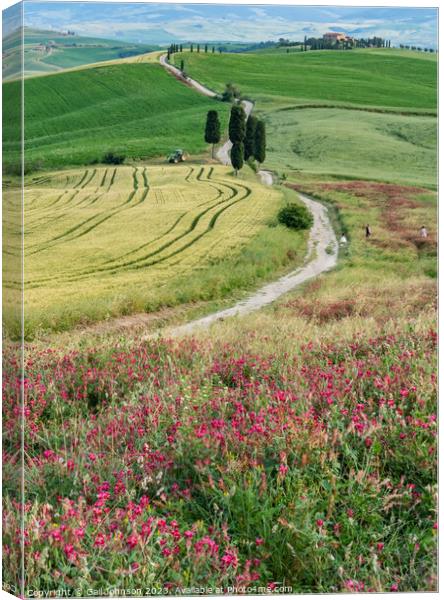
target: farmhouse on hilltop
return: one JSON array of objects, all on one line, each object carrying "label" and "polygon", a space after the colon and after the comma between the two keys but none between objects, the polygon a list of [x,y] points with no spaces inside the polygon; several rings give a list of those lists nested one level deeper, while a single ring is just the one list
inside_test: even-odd
[{"label": "farmhouse on hilltop", "polygon": [[349,36],[344,33],[340,32],[328,32],[323,35],[323,39],[326,41],[335,42],[353,42],[354,38]]}]

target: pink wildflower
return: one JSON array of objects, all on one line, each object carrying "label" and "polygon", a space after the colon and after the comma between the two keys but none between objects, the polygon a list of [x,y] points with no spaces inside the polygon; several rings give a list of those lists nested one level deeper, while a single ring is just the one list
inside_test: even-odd
[{"label": "pink wildflower", "polygon": [[72,544],[66,544],[64,547],[64,552],[67,558],[70,562],[74,562],[75,561],[77,557],[77,553],[74,548]]},{"label": "pink wildflower", "polygon": [[233,552],[229,551],[222,556],[221,561],[227,569],[229,566],[233,566],[235,568],[237,567],[238,561],[237,557]]},{"label": "pink wildflower", "polygon": [[283,476],[288,472],[288,467],[287,465],[281,464],[279,468],[279,474]]},{"label": "pink wildflower", "polygon": [[82,539],[84,536],[85,532],[83,528],[78,528],[74,529],[74,534],[77,538]]},{"label": "pink wildflower", "polygon": [[105,544],[105,538],[103,534],[98,534],[95,539],[94,543],[94,547],[103,547]]},{"label": "pink wildflower", "polygon": [[132,549],[137,545],[138,541],[138,539],[136,535],[134,533],[127,538],[127,545]]}]

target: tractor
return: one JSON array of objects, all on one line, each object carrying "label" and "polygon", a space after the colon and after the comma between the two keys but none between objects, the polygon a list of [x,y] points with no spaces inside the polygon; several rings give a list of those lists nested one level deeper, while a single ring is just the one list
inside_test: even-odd
[{"label": "tractor", "polygon": [[182,149],[177,149],[169,155],[167,159],[169,163],[172,163],[176,164],[185,160],[185,155]]}]

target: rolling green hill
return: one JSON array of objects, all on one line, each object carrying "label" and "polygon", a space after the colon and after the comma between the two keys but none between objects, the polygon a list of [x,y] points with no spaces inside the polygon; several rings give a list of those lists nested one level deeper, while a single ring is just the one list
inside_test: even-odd
[{"label": "rolling green hill", "polygon": [[[227,120],[228,106],[202,96],[178,82],[159,65],[150,63],[125,63],[108,66],[89,68],[42,77],[25,79],[25,160],[28,167],[43,168],[99,162],[107,151],[112,150],[133,158],[146,158],[165,155],[178,146],[191,154],[206,150],[203,134],[206,112],[217,106],[224,128]],[[20,82],[9,82],[4,84],[4,99],[14,112],[19,110],[18,94],[20,87]],[[4,147],[5,154],[12,165],[18,161],[20,148],[18,144],[6,143]],[[4,123],[5,132],[4,139],[15,139],[10,124],[16,122],[17,116],[13,114]]]},{"label": "rolling green hill", "polygon": [[436,55],[390,50],[356,50],[349,52],[318,51],[285,53],[276,51],[233,55],[185,53],[175,55],[174,61],[184,60],[187,73],[216,91],[222,91],[226,82],[237,84],[243,94],[255,100],[255,112],[266,120],[268,136],[266,166],[281,173],[301,172],[371,179],[432,186],[436,186]]},{"label": "rolling green hill", "polygon": [[183,57],[188,74],[216,91],[222,91],[226,82],[232,82],[240,87],[243,93],[264,104],[313,103],[331,103],[412,109],[435,110],[437,103],[436,92],[437,70],[436,55],[413,57],[411,52],[404,56],[390,51],[355,50],[348,52],[320,51],[285,53],[218,54],[190,53],[176,54],[174,58],[178,63]]},{"label": "rolling green hill", "polygon": [[[50,31],[44,31],[28,28],[24,29],[24,76],[33,76],[58,71],[91,63],[127,57],[145,53],[159,48],[153,45],[131,43],[123,41],[73,35],[67,35],[60,32]],[[20,69],[20,52],[21,38],[17,29],[3,40],[3,80],[13,79],[19,75]]]}]

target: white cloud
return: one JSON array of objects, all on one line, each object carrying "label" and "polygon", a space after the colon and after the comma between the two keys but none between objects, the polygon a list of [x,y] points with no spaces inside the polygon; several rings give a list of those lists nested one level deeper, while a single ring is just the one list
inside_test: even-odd
[{"label": "white cloud", "polygon": [[369,37],[376,35],[391,39],[393,43],[414,43],[434,46],[437,42],[436,12],[390,8],[376,9],[350,8],[347,14],[344,7],[289,7],[273,5],[251,6],[239,5],[227,7],[226,13],[221,5],[139,4],[109,4],[105,11],[102,5],[91,3],[84,4],[68,3],[57,3],[57,10],[45,3],[27,2],[24,7],[26,24],[37,28],[72,29],[81,34],[105,37],[119,35],[124,38],[135,32],[143,36],[145,42],[150,43],[150,33],[157,28],[169,32],[179,39],[199,42],[220,40],[253,42],[273,40],[283,36],[300,41],[306,35],[320,36],[332,29]]}]

